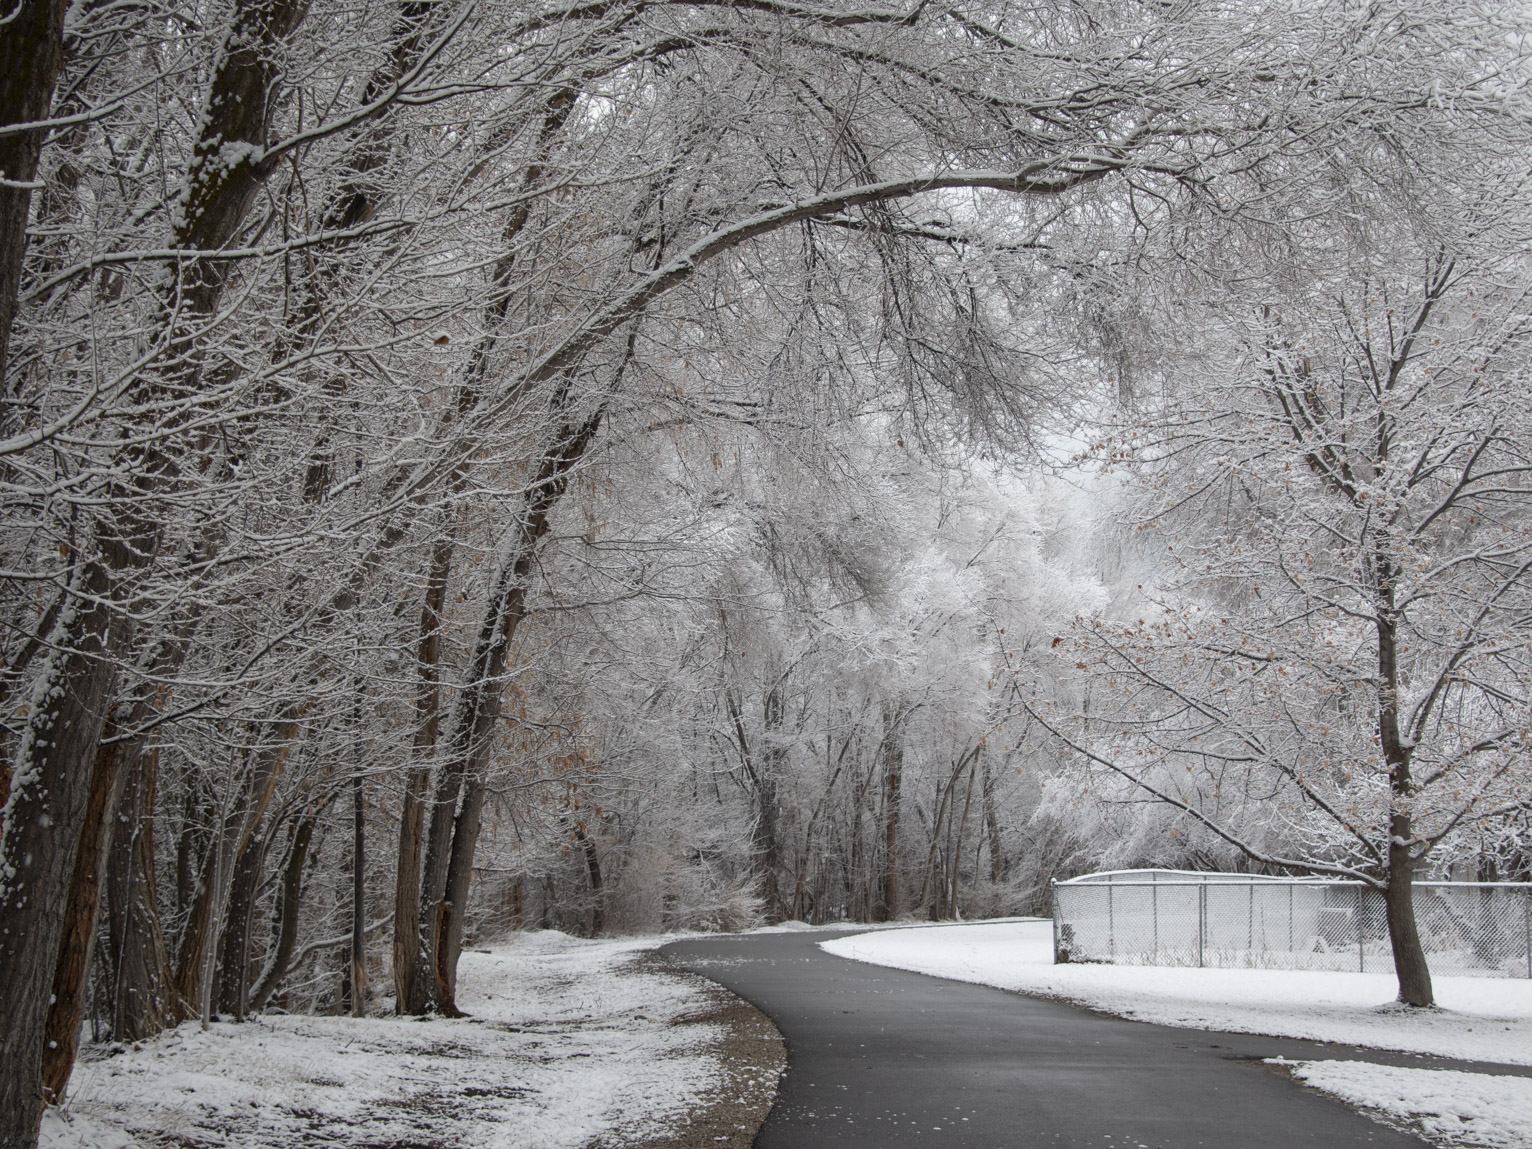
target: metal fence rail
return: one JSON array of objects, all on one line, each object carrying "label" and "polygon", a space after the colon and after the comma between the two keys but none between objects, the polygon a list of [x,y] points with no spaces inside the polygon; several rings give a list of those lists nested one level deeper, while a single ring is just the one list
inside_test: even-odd
[{"label": "metal fence rail", "polygon": [[[1184,966],[1393,972],[1382,893],[1360,882],[1158,870],[1132,870],[1093,874],[1053,884],[1055,960]],[[1532,887],[1524,883],[1477,883],[1416,881],[1415,906],[1421,937],[1433,971],[1446,974],[1532,978]]]}]

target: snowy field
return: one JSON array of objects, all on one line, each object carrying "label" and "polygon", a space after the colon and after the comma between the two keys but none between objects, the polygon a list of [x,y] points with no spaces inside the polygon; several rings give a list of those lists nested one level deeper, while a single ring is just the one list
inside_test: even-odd
[{"label": "snowy field", "polygon": [[272,1016],[202,1028],[194,1021],[131,1050],[82,1062],[75,1070],[66,1107],[45,1117],[42,1149],[125,1149],[173,1144],[268,1149],[315,1143],[337,1146],[456,1144],[485,1149],[571,1149],[597,1142],[632,1144],[660,1135],[723,1085],[721,1065],[713,1050],[720,1026],[676,1023],[714,1010],[718,997],[694,979],[642,967],[659,938],[594,943],[547,931],[518,935],[487,953],[469,952],[461,957],[458,1002],[472,1020]]},{"label": "snowy field", "polygon": [[[1052,926],[1047,920],[889,930],[822,942],[825,951],[856,960],[1070,1001],[1128,1018],[1180,1027],[1264,1034],[1515,1065],[1532,1065],[1532,980],[1442,977],[1434,979],[1440,1011],[1406,1011],[1392,1005],[1398,988],[1391,975],[1346,973],[1052,964]],[[1294,1078],[1424,1133],[1439,1144],[1514,1149],[1532,1148],[1532,1078],[1380,1066],[1349,1060],[1291,1063]]]}]

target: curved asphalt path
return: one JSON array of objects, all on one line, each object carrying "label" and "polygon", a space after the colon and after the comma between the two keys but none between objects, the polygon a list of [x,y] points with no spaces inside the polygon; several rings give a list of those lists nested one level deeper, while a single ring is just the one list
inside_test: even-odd
[{"label": "curved asphalt path", "polygon": [[[1106,1017],[1077,1008],[995,989],[863,964],[823,953],[817,942],[856,931],[812,931],[679,941],[661,948],[670,963],[709,977],[753,1003],[775,1021],[787,1042],[788,1068],[775,1105],[755,1142],[756,1149],[959,1149],[1297,1149],[1420,1149],[1421,1140],[1387,1129],[1259,1064],[1262,1058],[1369,1060],[1417,1067],[1468,1066],[1329,1044],[1172,1028]],[[1509,1066],[1484,1066],[1497,1072],[1518,1072]]]}]

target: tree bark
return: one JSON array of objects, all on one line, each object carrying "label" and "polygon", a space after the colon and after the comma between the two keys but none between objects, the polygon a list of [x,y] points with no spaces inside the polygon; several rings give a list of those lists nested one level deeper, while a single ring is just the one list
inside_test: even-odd
[{"label": "tree bark", "polygon": [[98,746],[85,817],[68,896],[65,931],[55,969],[51,1002],[47,1018],[41,1072],[45,1103],[58,1104],[63,1099],[76,1055],[83,1012],[84,990],[92,959],[96,934],[97,912],[105,881],[106,865],[123,788],[119,744],[109,741]]},{"label": "tree bark", "polygon": [[353,1017],[365,1017],[368,991],[365,946],[366,932],[365,909],[365,795],[363,778],[359,772],[353,778],[352,922],[350,950],[350,1012]]},{"label": "tree bark", "polygon": [[990,859],[990,879],[997,888],[1004,882],[1007,876],[1007,866],[1003,850],[997,803],[994,792],[994,780],[987,757],[983,758],[983,790],[984,816]]},{"label": "tree bark", "polygon": [[303,873],[317,817],[314,812],[302,817],[295,829],[284,870],[275,925],[276,937],[264,969],[250,995],[249,1004],[251,1010],[257,1012],[263,1009],[286,975],[296,943],[299,908],[301,904]]},{"label": "tree bark", "polygon": [[218,985],[215,1000],[217,1011],[236,1021],[243,1021],[246,1015],[250,977],[250,940],[256,897],[263,869],[267,845],[265,835],[258,832],[251,835],[235,859],[218,956]]},{"label": "tree bark", "polygon": [[91,562],[81,571],[74,601],[60,616],[53,646],[13,766],[10,795],[0,836],[0,984],[6,988],[0,999],[0,1145],[6,1149],[35,1145],[44,1105],[41,1071],[49,1000],[66,923],[67,902],[91,790],[94,756],[107,715],[116,678],[112,652],[120,646],[120,625],[109,605],[109,584],[103,568]]},{"label": "tree bark", "polygon": [[[454,934],[452,904],[447,894],[451,861],[455,848],[453,841],[458,824],[454,814],[472,783],[464,774],[464,752],[454,746],[438,769],[421,874],[407,879],[403,868],[407,860],[413,869],[421,864],[412,856],[407,859],[401,850],[396,894],[406,882],[419,893],[405,893],[405,900],[416,899],[417,915],[396,921],[396,960],[411,943],[402,933],[414,921],[420,942],[412,962],[417,972],[408,975],[408,993],[395,998],[399,1011],[417,1014],[430,1009],[441,992],[451,993],[456,963],[451,939]],[[456,410],[467,413],[478,398],[513,297],[507,287],[515,265],[514,242],[530,220],[533,196],[526,194],[521,204],[511,210],[501,234],[505,252],[494,266],[495,290],[483,312],[485,334],[474,348],[457,396]],[[520,182],[524,192],[530,193],[543,178],[546,160],[554,141],[574,108],[574,92],[561,88],[546,104],[539,146],[539,160],[526,168]],[[433,577],[440,571],[440,586],[444,594],[454,540],[444,535],[433,555]],[[449,495],[457,495],[467,480],[466,463],[459,463],[448,480]],[[491,654],[482,628],[472,665],[476,671]],[[458,720],[479,706],[474,687],[460,701]],[[421,682],[433,708],[437,705],[434,660],[431,683]],[[539,489],[534,485],[524,498],[523,523]],[[504,607],[498,590],[491,595],[490,614]],[[477,815],[463,826],[477,842]],[[441,602],[427,609],[439,627]],[[433,713],[430,730],[431,744],[435,745],[437,719]],[[465,897],[469,875],[461,874],[459,878]],[[430,620],[422,613],[422,643]],[[438,584],[428,581],[428,598]],[[417,779],[423,795],[427,781]],[[407,827],[401,825],[401,848]],[[567,436],[571,430],[565,426],[560,434]],[[474,846],[467,845],[470,862]],[[545,473],[539,473],[538,483],[545,480]],[[561,486],[553,502],[563,493]],[[506,623],[514,630],[515,622]]]},{"label": "tree bark", "polygon": [[884,775],[883,830],[883,864],[880,883],[880,900],[874,911],[875,921],[892,921],[900,914],[899,887],[898,838],[903,763],[902,717],[895,708],[885,705],[883,713],[884,735],[880,747]]},{"label": "tree bark", "polygon": [[963,845],[972,804],[977,772],[977,759],[982,750],[982,741],[970,765],[965,798],[951,853],[952,870],[948,903],[948,910],[952,917],[961,919],[963,915],[960,893],[960,885]]},{"label": "tree bark", "polygon": [[412,750],[414,762],[408,774],[401,809],[396,871],[393,958],[396,1010],[399,1014],[418,1014],[428,1006],[429,988],[425,980],[425,948],[420,930],[421,866],[425,803],[430,781],[430,759],[438,739],[440,723],[439,665],[441,621],[455,545],[454,533],[445,527],[433,546],[421,616],[417,660],[419,686],[416,702],[416,727]]},{"label": "tree bark", "polygon": [[[149,767],[148,736],[137,731],[153,712],[157,690],[146,685],[129,699],[120,702],[105,732],[127,732],[125,742],[107,736],[97,747],[90,799],[69,894],[67,915],[68,927],[58,958],[43,1057],[44,1089],[50,1103],[56,1103],[64,1094],[77,1050],[101,901],[106,886],[107,860],[114,855],[114,842],[120,826],[136,826],[136,819],[124,819],[119,812],[129,779]],[[185,628],[166,636],[151,658],[153,677],[164,678],[176,673],[188,648]]]},{"label": "tree bark", "polygon": [[589,932],[590,937],[599,937],[605,928],[605,901],[603,877],[598,849],[594,840],[587,831],[584,822],[574,818],[570,823],[572,833],[581,851],[585,863],[592,905]]},{"label": "tree bark", "polygon": [[[49,116],[53,95],[64,57],[65,0],[18,0],[8,8],[3,32],[0,36],[0,127],[41,122]],[[32,196],[30,184],[36,180],[46,129],[41,127],[0,137],[0,207],[0,380],[4,380],[27,242],[27,226]]]},{"label": "tree bark", "polygon": [[1414,861],[1408,848],[1397,843],[1410,841],[1411,821],[1408,815],[1396,812],[1391,822],[1392,842],[1389,852],[1390,868],[1385,895],[1386,916],[1401,1002],[1415,1007],[1430,1007],[1435,1004],[1431,974],[1419,935],[1413,900]]},{"label": "tree bark", "polygon": [[1379,746],[1388,768],[1392,806],[1389,823],[1388,872],[1385,893],[1386,914],[1401,1002],[1416,1007],[1434,1007],[1434,993],[1427,959],[1420,939],[1413,904],[1414,849],[1413,824],[1408,804],[1416,791],[1411,770],[1412,747],[1401,734],[1398,707],[1401,681],[1398,664],[1398,618],[1394,591],[1398,572],[1383,546],[1374,554],[1374,570],[1381,602],[1376,618],[1380,680],[1378,715]]},{"label": "tree bark", "polygon": [[466,778],[461,810],[455,821],[444,897],[436,917],[438,928],[434,948],[434,985],[438,1011],[448,1016],[463,1016],[455,1004],[456,968],[461,949],[463,926],[472,874],[472,866],[486,792],[484,776],[485,762]]},{"label": "tree bark", "polygon": [[111,979],[112,1035],[115,1040],[132,1042],[150,1037],[187,1016],[175,988],[159,914],[154,858],[153,814],[157,767],[154,752],[147,753],[141,763],[124,764],[124,788],[117,818],[121,828],[113,839],[108,880],[108,937]]}]

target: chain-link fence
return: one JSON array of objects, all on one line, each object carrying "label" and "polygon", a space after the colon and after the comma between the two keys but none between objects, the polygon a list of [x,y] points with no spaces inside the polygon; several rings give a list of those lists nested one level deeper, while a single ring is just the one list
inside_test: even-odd
[{"label": "chain-link fence", "polygon": [[[1382,892],[1360,882],[1158,870],[1132,870],[1093,874],[1053,884],[1055,960],[1184,966],[1393,972]],[[1449,974],[1532,978],[1532,886],[1522,883],[1417,882],[1414,895],[1418,927],[1433,972]]]}]

